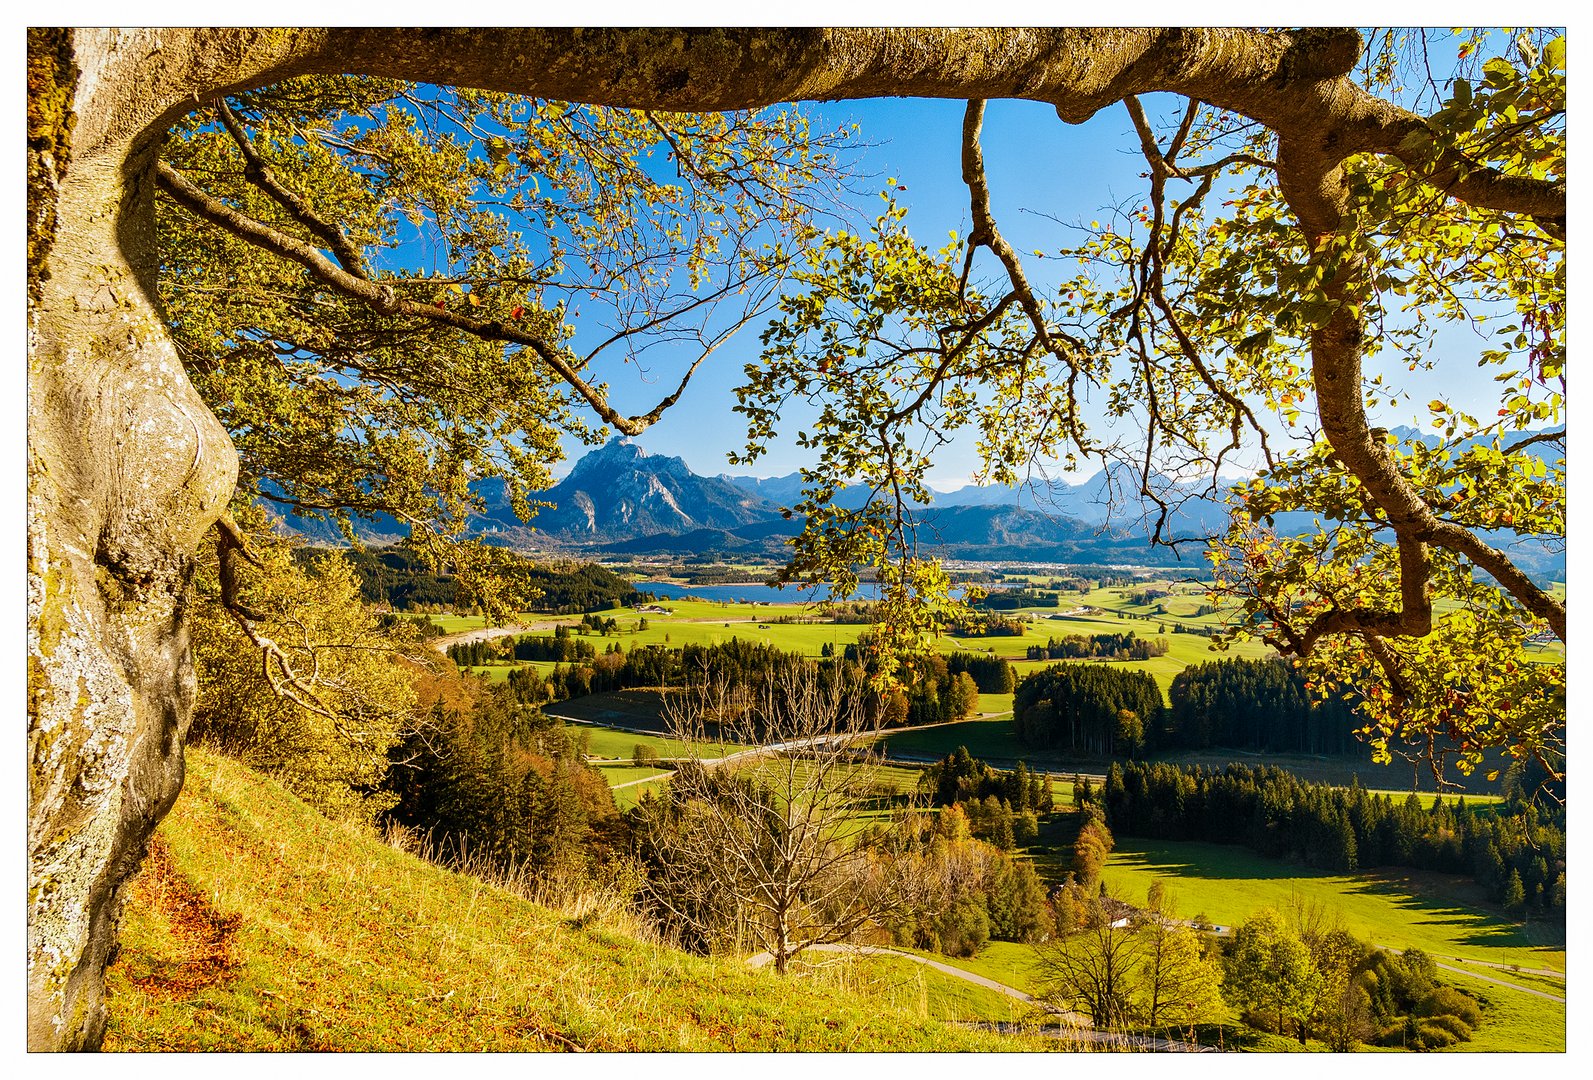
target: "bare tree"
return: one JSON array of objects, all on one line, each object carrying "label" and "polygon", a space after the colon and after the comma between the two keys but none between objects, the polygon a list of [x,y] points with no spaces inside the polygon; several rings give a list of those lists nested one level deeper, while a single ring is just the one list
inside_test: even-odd
[{"label": "bare tree", "polygon": [[1076,931],[1039,947],[1047,998],[1060,1006],[1088,1011],[1096,1027],[1156,1026],[1197,1023],[1222,1009],[1220,965],[1206,953],[1196,932],[1177,918],[1159,882],[1153,886],[1145,909],[1138,909],[1104,895],[1091,895],[1075,884],[1074,907],[1079,913]]},{"label": "bare tree", "polygon": [[[880,796],[868,739],[876,730],[861,683],[853,677],[808,665],[773,676],[755,690],[707,680],[670,701],[669,712],[673,733],[687,745],[689,759],[677,770],[665,799],[645,803],[642,854],[650,866],[650,895],[674,927],[713,947],[748,945],[768,952],[782,975],[796,956],[815,945],[849,941],[898,910],[911,897],[900,862],[889,847],[867,843],[858,810]],[[759,748],[710,758],[703,753],[726,743],[750,744]]]},{"label": "bare tree", "polygon": [[1127,918],[1126,905],[1117,904],[1102,896],[1089,896],[1082,899],[1080,923],[1073,934],[1042,944],[1038,949],[1045,998],[1062,1007],[1087,1012],[1096,1028],[1125,1028],[1131,1023],[1138,972],[1144,960],[1144,943]]}]

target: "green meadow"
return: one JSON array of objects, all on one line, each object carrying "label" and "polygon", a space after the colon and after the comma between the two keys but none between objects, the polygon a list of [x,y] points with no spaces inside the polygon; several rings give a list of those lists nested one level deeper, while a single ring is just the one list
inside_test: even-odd
[{"label": "green meadow", "polygon": [[1347,930],[1373,943],[1399,948],[1415,946],[1439,959],[1450,957],[1565,971],[1564,931],[1536,923],[1523,926],[1496,912],[1470,879],[1408,870],[1337,874],[1258,856],[1240,847],[1197,842],[1147,841],[1119,837],[1102,878],[1111,891],[1131,902],[1140,902],[1153,882],[1162,879],[1179,911],[1189,917],[1203,915],[1211,923],[1233,926],[1264,906],[1285,910],[1298,900],[1320,907]]}]

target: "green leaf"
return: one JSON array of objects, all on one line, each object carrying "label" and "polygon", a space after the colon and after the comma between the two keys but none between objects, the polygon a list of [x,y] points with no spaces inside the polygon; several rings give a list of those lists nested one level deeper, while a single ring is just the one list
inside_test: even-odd
[{"label": "green leaf", "polygon": [[1566,43],[1563,35],[1554,39],[1545,46],[1542,58],[1542,63],[1549,68],[1555,70],[1565,70],[1566,64]]}]

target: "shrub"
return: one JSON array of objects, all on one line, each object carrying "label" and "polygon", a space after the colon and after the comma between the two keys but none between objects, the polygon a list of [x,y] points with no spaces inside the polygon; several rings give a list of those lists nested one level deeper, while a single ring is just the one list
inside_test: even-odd
[{"label": "shrub", "polygon": [[1454,1044],[1458,1039],[1446,1028],[1435,1023],[1431,1018],[1416,1024],[1415,1037],[1411,1045],[1413,1049],[1427,1050],[1440,1049]]},{"label": "shrub", "polygon": [[1420,1016],[1427,1017],[1454,1016],[1470,1027],[1475,1027],[1481,1021],[1481,1008],[1475,999],[1452,987],[1439,986],[1422,998],[1414,1011]]},{"label": "shrub", "polygon": [[1441,1028],[1451,1034],[1456,1041],[1470,1041],[1472,1037],[1472,1026],[1468,1024],[1458,1016],[1450,1014],[1442,1014],[1428,1017],[1421,1021],[1421,1026]]}]

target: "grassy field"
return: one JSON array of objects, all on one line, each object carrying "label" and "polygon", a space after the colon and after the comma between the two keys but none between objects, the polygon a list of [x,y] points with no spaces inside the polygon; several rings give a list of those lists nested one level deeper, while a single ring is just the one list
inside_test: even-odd
[{"label": "grassy field", "polygon": [[1496,913],[1470,879],[1406,870],[1344,875],[1315,870],[1255,855],[1238,846],[1119,838],[1103,876],[1112,892],[1134,903],[1142,899],[1153,880],[1163,879],[1178,909],[1187,916],[1199,914],[1220,925],[1234,925],[1264,906],[1285,910],[1298,897],[1321,906],[1351,932],[1374,943],[1399,948],[1415,946],[1440,959],[1445,956],[1565,971],[1564,932],[1534,922],[1524,928]]},{"label": "grassy field", "polygon": [[441,870],[358,831],[327,822],[272,782],[230,761],[191,751],[188,785],[160,832],[155,854],[130,891],[119,959],[108,974],[108,1049],[124,1051],[713,1050],[905,1051],[1049,1049],[1044,1040],[958,1029],[925,1017],[985,1010],[990,1003],[944,1004],[937,986],[888,994],[748,969],[736,961],[693,957],[638,937],[639,925],[623,914],[561,913],[475,879]]},{"label": "grassy field", "polygon": [[[1216,657],[1204,636],[1172,633],[1173,626],[1220,627],[1221,614],[1191,615],[1198,605],[1207,602],[1203,587],[1165,581],[1146,581],[1131,587],[1098,588],[1087,594],[1065,596],[1062,610],[1084,605],[1103,609],[1096,615],[1051,619],[1057,608],[1031,608],[1003,614],[1035,617],[1021,636],[982,638],[941,637],[936,647],[945,654],[961,651],[992,653],[1013,662],[1020,676],[1051,663],[1026,659],[1027,648],[1064,635],[1133,632],[1144,638],[1167,637],[1169,653],[1149,660],[1111,663],[1149,671],[1165,692],[1178,670]],[[866,625],[819,622],[817,605],[741,603],[702,600],[663,600],[668,613],[642,615],[628,609],[596,613],[615,620],[619,630],[606,638],[592,633],[589,638],[599,649],[614,640],[629,650],[646,645],[720,644],[739,637],[817,658],[826,644],[838,654],[867,629]],[[449,634],[484,627],[481,616],[432,616]],[[1130,595],[1151,586],[1175,589],[1180,595],[1139,606],[1129,603]],[[521,624],[579,624],[580,616],[516,615]],[[1274,655],[1269,647],[1253,642],[1234,644],[1227,656],[1260,657]],[[1011,695],[981,695],[981,712],[1010,711]],[[505,677],[507,669],[495,666],[485,669],[494,682]],[[782,618],[816,621],[781,622]]]},{"label": "grassy field", "polygon": [[[1460,879],[1428,874],[1331,875],[1257,857],[1235,847],[1205,844],[1146,844],[1120,839],[1104,876],[1114,894],[1133,902],[1141,901],[1151,881],[1162,877],[1178,909],[1185,915],[1201,914],[1219,924],[1232,926],[1265,905],[1286,911],[1298,899],[1321,907],[1348,930],[1365,939],[1388,947],[1418,946],[1440,963],[1460,968],[1454,957],[1565,970],[1564,935],[1533,926],[1525,931],[1488,910],[1476,896],[1475,886]],[[1566,1045],[1566,1006],[1445,968],[1439,976],[1481,1000],[1486,1016],[1473,1041],[1452,1048],[1464,1052],[1533,1051],[1562,1053]],[[993,941],[972,958],[934,957],[938,960],[1031,993],[1044,990],[1033,946]],[[1476,968],[1478,974],[1565,998],[1565,982],[1521,973]],[[1284,1041],[1264,1048],[1294,1050]]]},{"label": "grassy field", "polygon": [[656,778],[663,778],[669,776],[671,771],[655,767],[628,765],[599,765],[599,769],[611,787]]},{"label": "grassy field", "polygon": [[[667,736],[635,733],[597,725],[571,725],[570,730],[587,738],[588,753],[591,758],[630,760],[637,745],[650,746],[662,759],[688,756],[691,750],[685,743]],[[698,747],[699,756],[716,757],[747,748],[741,744],[716,742]]]},{"label": "grassy field", "polygon": [[[1033,1007],[1015,998],[962,980],[905,958],[878,955],[838,958],[833,954],[821,954],[810,971],[812,978],[925,1020],[1021,1022],[1034,1016]],[[944,963],[945,957],[925,953]]]}]

